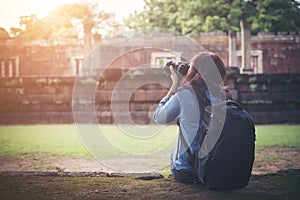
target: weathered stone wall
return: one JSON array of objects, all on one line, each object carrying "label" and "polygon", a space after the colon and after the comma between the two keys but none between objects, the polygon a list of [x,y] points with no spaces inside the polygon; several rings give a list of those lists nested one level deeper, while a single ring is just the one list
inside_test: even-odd
[{"label": "weathered stone wall", "polygon": [[62,123],[68,123],[72,122],[72,110],[71,106],[72,94],[72,90],[74,82],[74,78],[52,78],[49,77],[45,78],[0,78],[0,93],[1,97],[0,102],[1,124],[17,124]]},{"label": "weathered stone wall", "polygon": [[[25,43],[21,41],[8,41],[6,42],[0,42],[0,69],[3,66],[8,67],[8,59],[13,59],[18,58],[19,71],[18,74],[19,77],[36,76],[67,76],[74,75],[74,63],[73,65],[74,60],[72,58],[82,54],[82,46],[78,45],[60,45],[38,43]],[[15,65],[15,63],[12,64]]]},{"label": "weathered stone wall", "polygon": [[286,73],[284,74],[269,74],[251,75],[247,75],[243,74],[238,77],[236,83],[236,88],[238,92],[238,99],[244,107],[247,110],[251,113],[254,119],[257,123],[261,123],[265,124],[272,123],[289,123],[287,122],[300,123],[300,74],[290,74]]},{"label": "weathered stone wall", "polygon": [[[87,100],[84,94],[72,102],[73,87],[76,77],[46,77],[36,78],[32,77],[20,78],[0,78],[0,124],[42,124],[73,123],[72,105],[76,105],[76,112],[80,112],[83,116],[88,114],[90,105],[94,106],[97,119],[99,123],[114,123],[114,118],[111,111],[111,100],[112,94],[116,95],[114,102],[118,107],[117,115],[123,115],[125,111],[129,108],[131,118],[135,122],[141,124],[152,123],[149,114],[149,109],[153,108],[167,92],[167,87],[157,84],[157,80],[165,80],[164,85],[169,85],[169,79],[163,74],[161,70],[146,69],[145,73],[123,75],[128,71],[120,69],[111,69],[106,71],[100,79],[88,78],[81,78],[77,80],[77,87],[81,87],[82,91],[91,90],[95,91],[93,97],[94,101]],[[242,104],[252,115],[256,123],[300,123],[300,74],[262,74],[260,75],[243,75],[231,76],[231,86],[236,87],[238,99]],[[129,90],[117,91],[115,88],[116,83],[124,76],[130,76],[130,78],[121,83]],[[121,97],[129,93],[130,93],[129,102],[123,101]],[[154,83],[143,84],[145,78],[146,78]],[[136,85],[141,85],[133,92],[128,91],[136,87]],[[88,118],[83,117],[83,122],[90,122]]]},{"label": "weathered stone wall", "polygon": [[[8,41],[0,43],[0,66],[9,58],[19,57],[19,77],[34,76],[72,76],[75,74],[76,58],[83,58],[83,45],[79,43],[60,45],[38,41],[34,43],[26,43],[19,41]],[[280,33],[276,35],[272,33],[260,33],[251,37],[251,46],[252,50],[258,50],[262,51],[263,73],[300,73],[300,69],[299,65],[300,61],[300,33]],[[217,53],[223,58],[226,65],[229,63],[228,52],[228,37],[226,33],[201,33],[195,40],[206,49]],[[126,56],[111,66],[118,68],[130,68],[134,67],[138,64],[151,63],[151,52],[160,50],[153,50],[145,49],[140,51],[132,52],[130,57]],[[171,43],[165,38],[154,37],[152,43],[166,43],[169,49],[175,49],[174,45],[178,46],[182,45],[182,49],[186,49],[185,44]],[[126,38],[118,38],[125,49],[132,47],[131,43],[126,42]],[[237,34],[236,41],[236,50],[241,50],[241,39],[240,34]],[[113,53],[118,50],[119,46],[115,46],[105,50]],[[183,58],[189,57],[186,55],[182,55]]]},{"label": "weathered stone wall", "polygon": [[[262,52],[263,73],[300,73],[300,65],[299,67],[300,60],[300,33],[295,33],[279,32],[277,35],[273,33],[260,33],[251,36],[251,50],[255,51],[260,49]],[[195,38],[204,48],[215,52],[219,54],[223,58],[226,65],[228,65],[229,61],[228,48],[228,37],[226,33],[216,33],[202,33],[199,38]],[[240,33],[237,33],[236,42],[236,50],[241,50],[241,38]]]}]

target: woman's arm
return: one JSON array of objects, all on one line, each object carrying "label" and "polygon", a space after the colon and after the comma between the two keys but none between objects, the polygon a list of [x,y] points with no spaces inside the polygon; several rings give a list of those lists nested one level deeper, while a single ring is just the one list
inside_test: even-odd
[{"label": "woman's arm", "polygon": [[167,96],[162,99],[156,109],[153,116],[154,121],[159,124],[164,124],[169,123],[175,121],[178,117],[180,113],[180,105],[177,97],[175,96],[177,95],[174,95],[170,97],[172,98],[167,97]]},{"label": "woman's arm", "polygon": [[176,73],[172,66],[170,66],[171,77],[172,81],[172,85],[167,94],[160,102],[158,107],[156,109],[153,116],[155,122],[161,124],[163,124],[168,123],[173,121],[178,117],[180,109],[179,101],[178,100],[174,95],[175,91],[176,92],[178,85],[178,78]]}]

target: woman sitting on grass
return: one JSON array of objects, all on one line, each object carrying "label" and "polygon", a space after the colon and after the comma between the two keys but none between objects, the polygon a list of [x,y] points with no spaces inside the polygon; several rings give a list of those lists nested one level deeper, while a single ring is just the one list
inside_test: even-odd
[{"label": "woman sitting on grass", "polygon": [[[188,144],[190,150],[193,155],[197,152],[199,148],[198,143],[200,135],[200,127],[202,120],[203,109],[208,104],[221,102],[225,96],[221,86],[226,74],[225,66],[221,58],[216,54],[209,52],[202,52],[193,58],[190,66],[186,75],[181,78],[179,74],[174,70],[173,66],[170,66],[172,85],[166,96],[161,100],[154,114],[155,123],[164,124],[177,121],[180,125],[181,137],[178,138],[178,144],[171,156],[171,171],[175,179],[180,182],[198,182],[198,180],[193,169],[193,161],[190,161],[186,146],[183,141],[182,136]],[[210,89],[214,89],[213,93],[209,93],[207,85],[210,84]],[[219,82],[214,80],[219,76]],[[219,94],[214,96],[211,94]],[[214,73],[216,72],[220,75]]]}]

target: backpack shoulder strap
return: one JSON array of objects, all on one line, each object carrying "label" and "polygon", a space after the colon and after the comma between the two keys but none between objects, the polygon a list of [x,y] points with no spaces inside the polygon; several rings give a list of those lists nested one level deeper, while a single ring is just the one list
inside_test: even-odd
[{"label": "backpack shoulder strap", "polygon": [[190,157],[194,156],[193,155],[187,142],[183,135],[179,124],[179,138],[180,136],[182,143],[183,141],[183,145],[184,145],[187,152],[189,156]]}]

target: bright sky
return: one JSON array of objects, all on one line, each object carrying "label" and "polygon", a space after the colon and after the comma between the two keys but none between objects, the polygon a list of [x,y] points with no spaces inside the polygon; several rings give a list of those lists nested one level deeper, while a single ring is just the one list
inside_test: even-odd
[{"label": "bright sky", "polygon": [[144,4],[143,0],[0,0],[0,27],[4,27],[9,32],[11,27],[19,27],[19,17],[32,14],[36,14],[40,18],[44,17],[50,11],[61,5],[68,3],[80,3],[84,2],[93,3],[97,3],[99,6],[99,8],[107,12],[116,13],[117,18],[121,19],[123,17],[127,15],[135,10],[141,10]]}]

